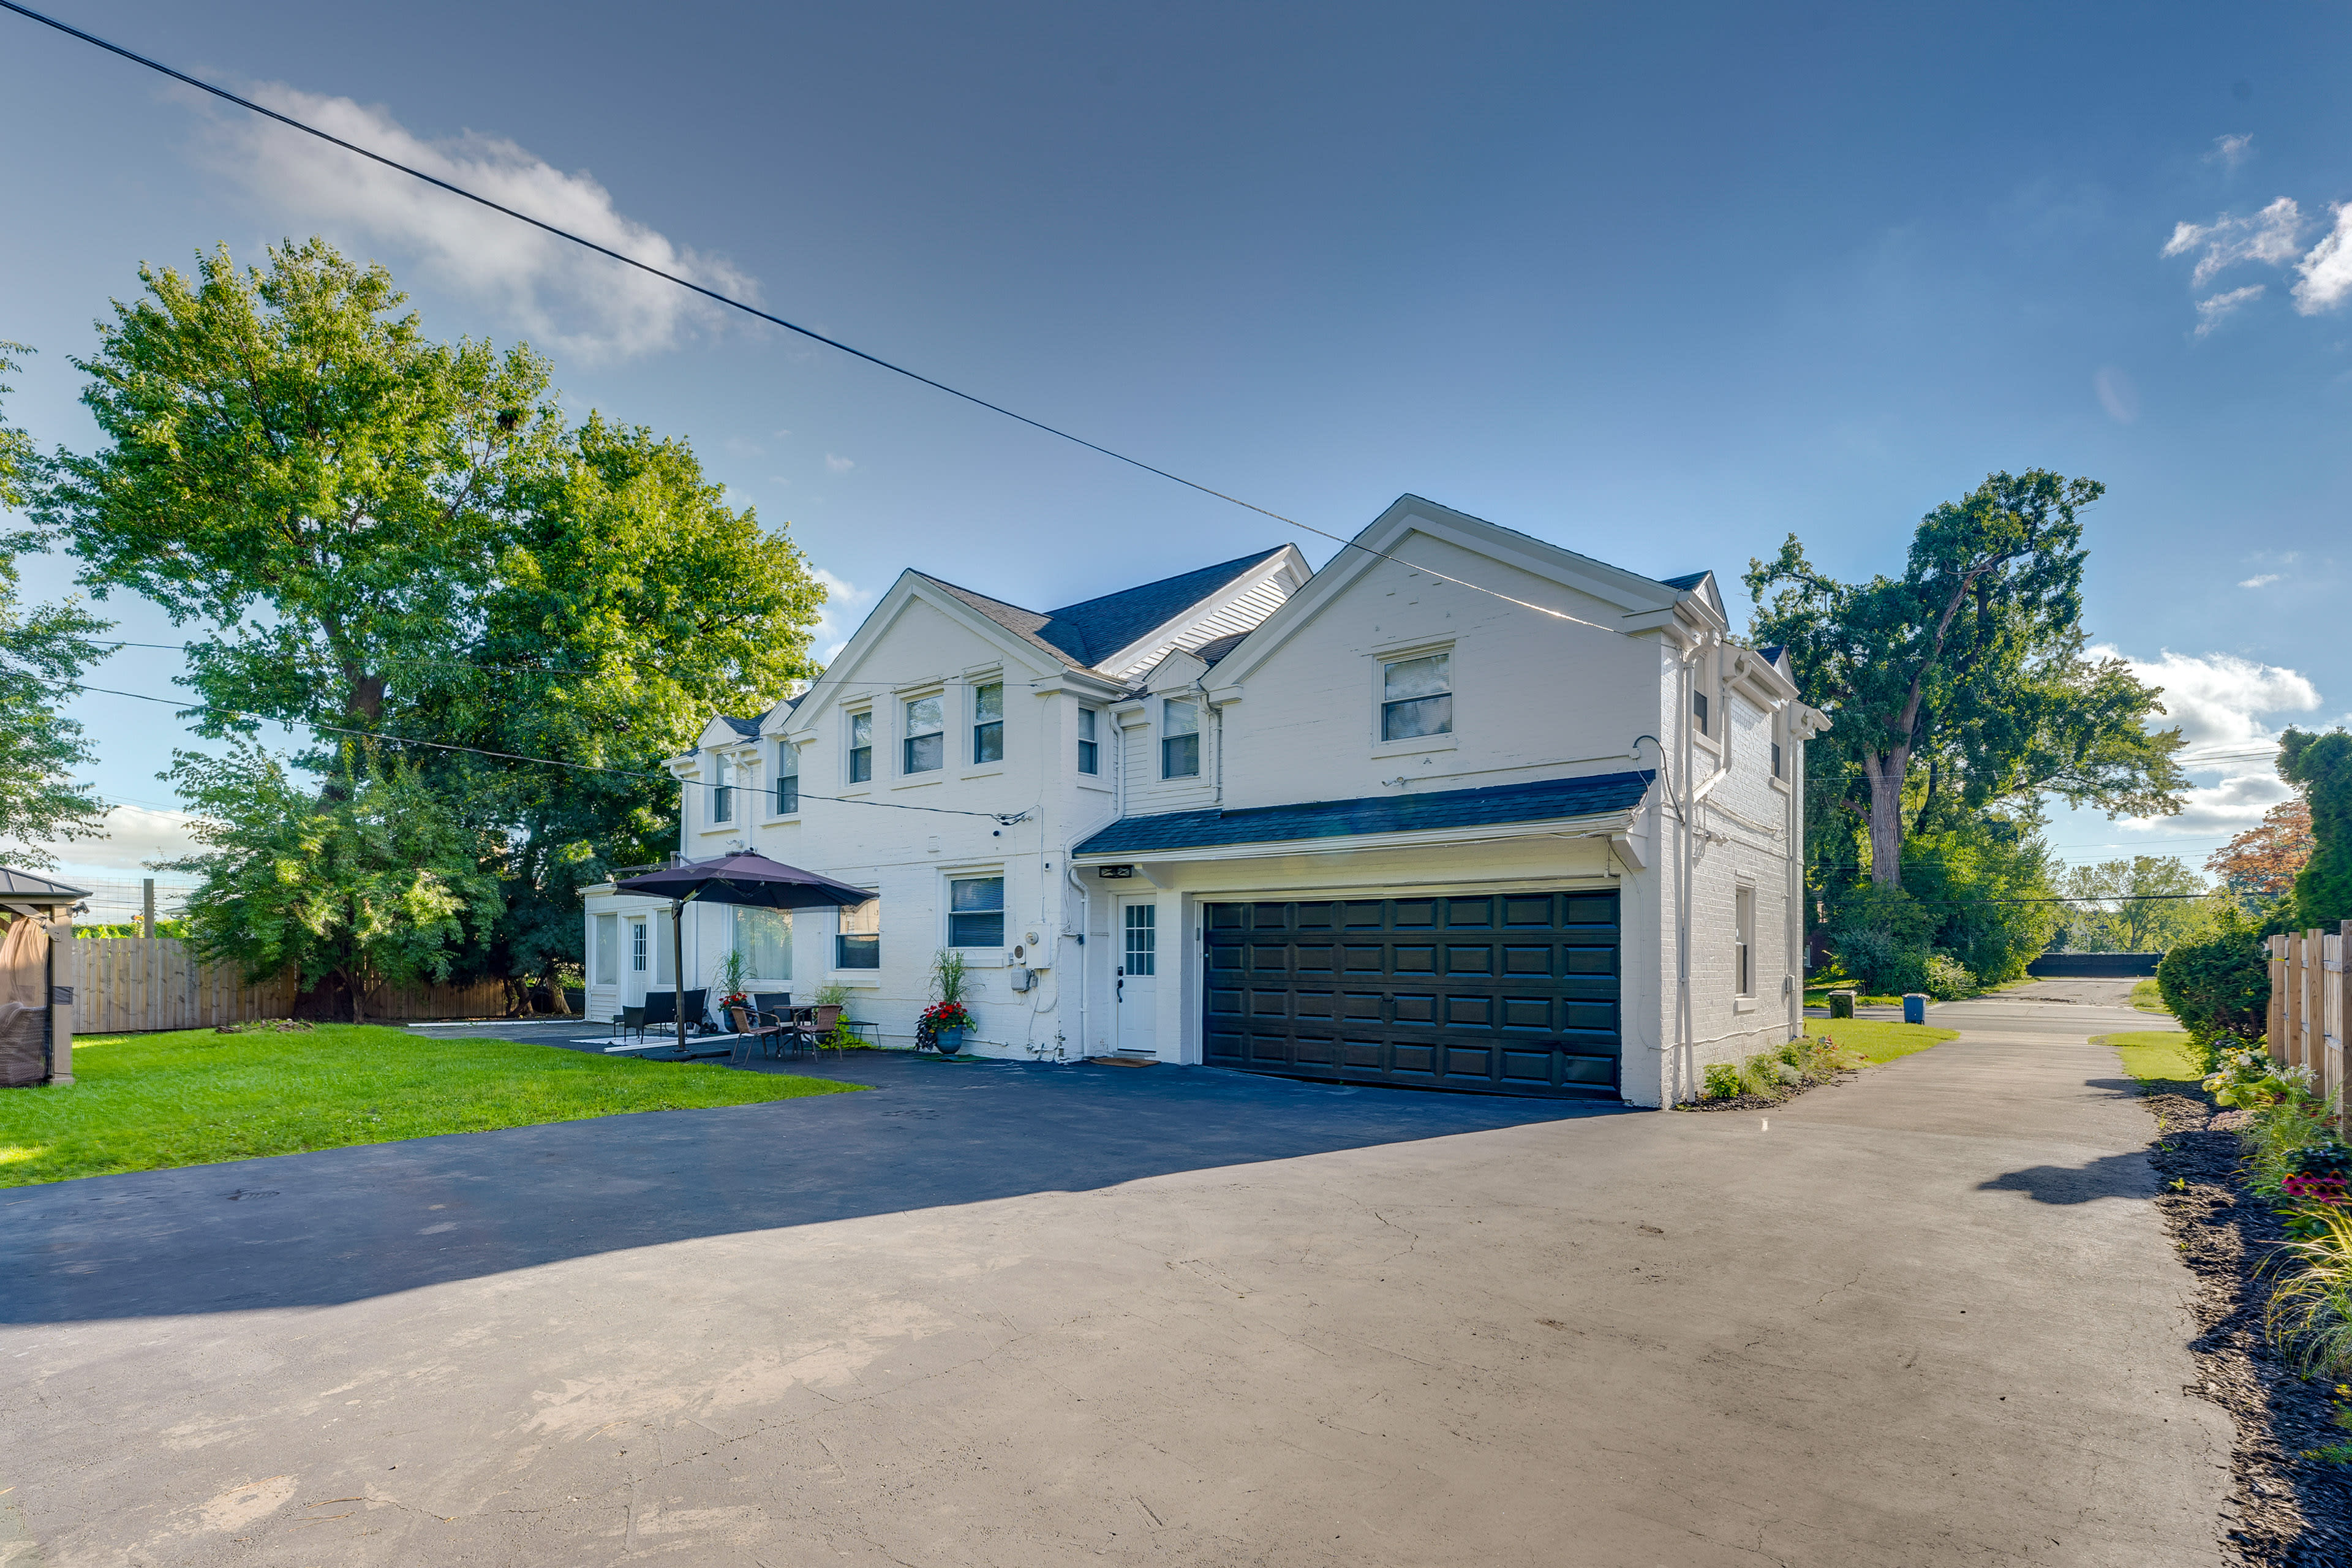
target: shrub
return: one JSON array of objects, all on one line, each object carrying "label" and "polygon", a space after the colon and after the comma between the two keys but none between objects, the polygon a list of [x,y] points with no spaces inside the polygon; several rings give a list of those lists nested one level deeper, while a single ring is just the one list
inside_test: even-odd
[{"label": "shrub", "polygon": [[1734,1064],[1720,1063],[1708,1066],[1705,1070],[1705,1099],[1728,1099],[1737,1097],[1741,1091],[1740,1071]]},{"label": "shrub", "polygon": [[2227,912],[2219,933],[2207,941],[2178,945],[2168,951],[2157,967],[2157,986],[2166,1006],[2200,1044],[2225,1035],[2242,1039],[2260,1038],[2266,1031],[2270,984],[2267,956],[2256,927]]},{"label": "shrub", "polygon": [[1832,915],[1829,942],[1843,969],[1861,981],[1867,991],[1882,994],[1923,989],[1926,980],[1928,941],[1934,930],[1934,917],[1903,889],[1864,884],[1843,893]]},{"label": "shrub", "polygon": [[1955,1000],[1977,994],[1980,989],[1974,975],[1959,962],[1944,953],[1930,953],[1927,960],[1925,990],[1938,1000]]}]

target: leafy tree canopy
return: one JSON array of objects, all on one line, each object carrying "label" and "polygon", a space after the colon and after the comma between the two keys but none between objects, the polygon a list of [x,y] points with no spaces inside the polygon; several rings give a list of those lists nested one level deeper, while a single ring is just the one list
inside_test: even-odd
[{"label": "leafy tree canopy", "polygon": [[2310,803],[2298,794],[2269,808],[2261,824],[2240,834],[2209,858],[2206,866],[2250,913],[2265,910],[2291,890],[2296,875],[2310,859],[2314,847]]},{"label": "leafy tree canopy", "polygon": [[2313,852],[2294,878],[2292,901],[2284,910],[2281,929],[2335,929],[2341,921],[2352,917],[2352,735],[2341,730],[2318,734],[2291,729],[2284,732],[2278,771],[2301,791],[2310,811]]},{"label": "leafy tree canopy", "polygon": [[2208,892],[2204,879],[2179,857],[2138,856],[2072,868],[2064,882],[2064,892],[2072,898],[2099,901],[2075,905],[2066,912],[2068,945],[2075,950],[2141,952],[2159,951],[2209,934],[2215,915],[2211,904],[2190,896]]},{"label": "leafy tree canopy", "polygon": [[2082,510],[2104,493],[2099,483],[2034,469],[2020,476],[1996,472],[1967,497],[1931,510],[1916,529],[1903,575],[1843,584],[1814,567],[1793,534],[1772,562],[1753,561],[1744,581],[1758,605],[1754,638],[1788,647],[1804,700],[1835,714],[1836,729],[1809,747],[1808,765],[1823,778],[1822,798],[1833,818],[1862,796],[1873,880],[1900,886],[1904,835],[2005,806],[2032,810],[2044,795],[2142,815],[2177,811],[2184,779],[2171,755],[2182,743],[2178,730],[2150,731],[2160,691],[2136,679],[2121,660],[2088,658],[2082,620]]}]

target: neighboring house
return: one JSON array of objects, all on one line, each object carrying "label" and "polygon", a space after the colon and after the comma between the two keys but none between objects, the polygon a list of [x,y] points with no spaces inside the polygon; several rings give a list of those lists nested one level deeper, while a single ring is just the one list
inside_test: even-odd
[{"label": "neighboring house", "polygon": [[[861,910],[790,915],[693,908],[684,937],[688,974],[706,981],[729,946],[741,948],[764,990],[849,986],[852,1011],[895,1041],[909,1038],[940,949],[961,951],[980,984],[973,1049],[1021,1060],[1114,1054],[1353,1081],[1669,1102],[1694,1095],[1705,1066],[1778,1045],[1800,1028],[1802,743],[1828,721],[1799,700],[1783,655],[1734,642],[1711,574],[1656,582],[1408,495],[1316,574],[1287,546],[1050,612],[1032,612],[908,570],[810,690],[755,718],[714,718],[694,754],[677,759],[688,858],[740,845],[877,891]],[[671,980],[664,907],[604,887],[587,894],[591,1015],[601,1018]]]}]

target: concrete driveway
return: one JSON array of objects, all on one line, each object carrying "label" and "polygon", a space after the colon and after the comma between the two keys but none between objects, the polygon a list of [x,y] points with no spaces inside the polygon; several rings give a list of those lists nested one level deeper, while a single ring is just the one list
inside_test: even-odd
[{"label": "concrete driveway", "polygon": [[2144,1015],[2013,996],[1938,1009],[1965,1037],[1762,1116],[1616,1112],[1372,1089],[1332,1091],[1204,1071],[852,1062],[877,1093],[528,1129],[7,1192],[0,1215],[0,1533],[47,1563],[895,1563],[1631,1564],[2212,1563],[2227,1475],[2226,1418],[2183,1394],[2189,1285],[2149,1205],[2148,1121],[2087,1033],[2149,1025]]}]

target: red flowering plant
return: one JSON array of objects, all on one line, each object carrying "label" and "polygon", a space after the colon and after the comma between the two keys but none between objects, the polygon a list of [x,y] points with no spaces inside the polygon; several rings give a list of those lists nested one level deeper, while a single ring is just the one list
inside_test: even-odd
[{"label": "red flowering plant", "polygon": [[950,1030],[969,1030],[974,1026],[971,1017],[961,1003],[958,1001],[934,1003],[921,1014],[921,1026],[933,1034]]}]

